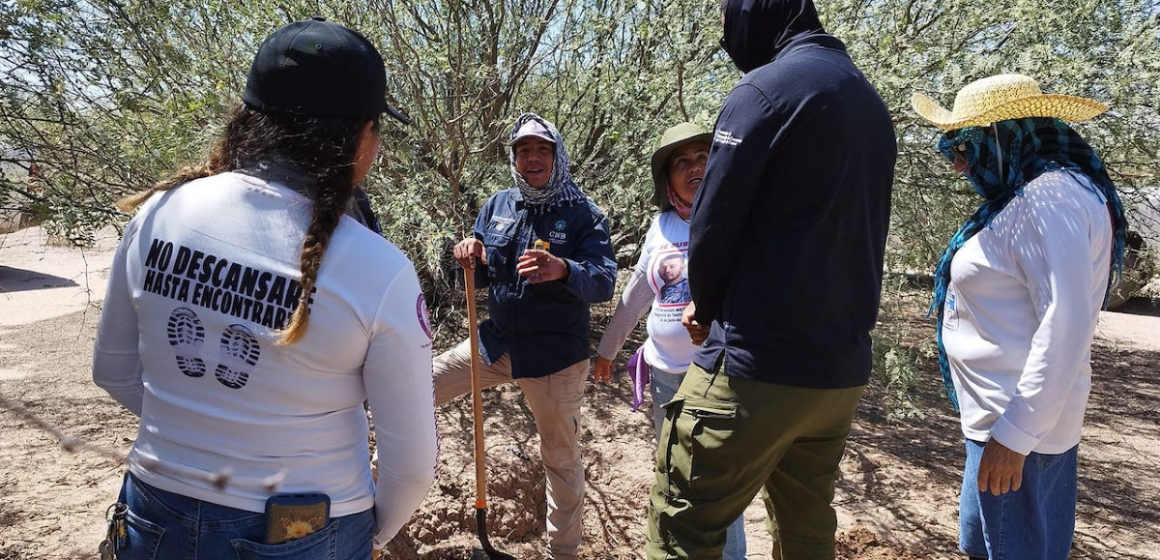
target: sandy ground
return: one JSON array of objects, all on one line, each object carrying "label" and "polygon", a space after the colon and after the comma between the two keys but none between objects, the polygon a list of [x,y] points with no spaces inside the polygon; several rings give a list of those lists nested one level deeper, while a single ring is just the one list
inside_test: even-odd
[{"label": "sandy ground", "polygon": [[[116,232],[102,234],[97,247],[85,249],[52,246],[40,227],[0,236],[0,395],[10,402],[0,407],[0,559],[91,559],[103,534],[104,510],[115,498],[125,467],[117,460],[95,451],[66,452],[51,429],[82,438],[105,452],[124,453],[136,435],[136,419],[90,383],[90,352]],[[1159,481],[1155,477],[1160,451],[1160,311],[1150,300],[1135,299],[1117,312],[1102,314],[1093,355],[1094,385],[1081,452],[1078,520],[1073,559],[1160,559]],[[839,559],[956,558],[957,500],[962,454],[956,419],[944,398],[931,360],[923,361],[923,377],[910,395],[920,415],[903,421],[888,420],[880,386],[872,385],[861,407],[850,440],[835,501],[839,517]],[[652,478],[653,445],[649,416],[630,412],[631,389],[622,381],[612,386],[590,386],[585,405],[585,458],[589,484],[583,559],[641,558],[647,489]],[[491,537],[495,547],[525,559],[543,558],[543,482],[533,421],[516,388],[502,388],[485,394]],[[469,403],[462,398],[439,411],[442,452],[440,474],[421,510],[390,547],[391,559],[467,559],[475,543]],[[757,500],[746,512],[750,560],[770,559],[770,540],[764,529],[765,510]],[[918,337],[929,337],[929,328],[917,312],[889,319],[910,324]],[[457,342],[456,329],[444,328],[440,347]],[[612,310],[610,305],[596,309],[597,321]]]},{"label": "sandy ground", "polygon": [[42,227],[35,227],[0,236],[0,327],[10,327],[29,324],[83,310],[103,300],[106,286],[107,274],[119,237],[117,231],[111,228],[99,232],[93,247],[73,247],[61,246],[51,239]]}]

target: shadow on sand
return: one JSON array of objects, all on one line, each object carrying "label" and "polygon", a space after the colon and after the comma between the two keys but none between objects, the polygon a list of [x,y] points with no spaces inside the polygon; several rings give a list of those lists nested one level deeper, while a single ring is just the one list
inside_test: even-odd
[{"label": "shadow on sand", "polygon": [[0,265],[0,294],[35,290],[79,286],[74,280],[55,276],[45,273]]},{"label": "shadow on sand", "polygon": [[[1098,342],[1092,349],[1092,384],[1079,453],[1077,523],[1071,558],[1096,560],[1134,558],[1160,541],[1160,515],[1154,506],[1160,498],[1160,482],[1153,476],[1160,452],[1155,442],[1160,436],[1160,352],[1103,345]],[[925,480],[945,489],[945,495],[936,499],[956,504],[964,453],[958,418],[947,402],[935,360],[931,359],[921,363],[922,376],[909,395],[924,417],[905,421],[890,421],[875,394],[873,383],[860,410],[847,452],[856,458],[870,451],[893,456],[895,460],[918,468]],[[927,553],[957,557],[956,544],[949,535],[926,532],[930,512],[901,503],[896,496],[907,489],[905,484],[851,476],[838,485],[890,511],[900,523],[917,533],[926,533]],[[1160,311],[1147,298],[1135,298],[1117,311],[1160,316]]]},{"label": "shadow on sand", "polygon": [[1160,298],[1138,297],[1133,297],[1123,304],[1110,312],[1155,317],[1160,317]]}]

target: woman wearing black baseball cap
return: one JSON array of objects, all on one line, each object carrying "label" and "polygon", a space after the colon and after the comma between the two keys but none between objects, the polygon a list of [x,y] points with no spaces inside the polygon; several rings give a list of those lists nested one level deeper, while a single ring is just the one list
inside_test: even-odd
[{"label": "woman wearing black baseball cap", "polygon": [[[431,338],[425,305],[414,268],[400,250],[364,226],[351,200],[377,155],[381,113],[406,123],[406,118],[386,102],[384,61],[369,41],[354,30],[317,18],[288,24],[266,39],[255,57],[244,94],[204,163],[183,169],[146,192],[123,200],[123,209],[141,207],[126,229],[112,269],[94,351],[94,381],[142,419],[105,547],[119,558],[331,558],[364,560],[386,544],[415,511],[433,481],[437,449],[431,373]],[[377,486],[370,473],[364,400],[374,414],[381,461]]]}]

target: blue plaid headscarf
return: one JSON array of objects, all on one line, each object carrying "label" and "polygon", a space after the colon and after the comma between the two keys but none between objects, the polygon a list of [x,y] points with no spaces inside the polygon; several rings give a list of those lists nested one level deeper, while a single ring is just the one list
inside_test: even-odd
[{"label": "blue plaid headscarf", "polygon": [[1121,273],[1127,225],[1120,199],[1102,162],[1088,143],[1064,122],[1054,118],[1034,117],[1001,121],[985,127],[970,127],[946,132],[938,142],[938,150],[949,160],[954,161],[956,154],[962,156],[967,164],[966,174],[971,185],[985,200],[959,229],[946,248],[936,268],[934,297],[927,314],[937,312],[937,334],[940,368],[946,389],[954,407],[958,411],[958,402],[942,337],[944,305],[950,280],[951,266],[954,255],[971,237],[988,226],[994,218],[1014,197],[1022,195],[1023,187],[1042,173],[1055,170],[1075,170],[1089,177],[1106,199],[1113,222],[1114,242],[1106,305],[1112,286]]}]

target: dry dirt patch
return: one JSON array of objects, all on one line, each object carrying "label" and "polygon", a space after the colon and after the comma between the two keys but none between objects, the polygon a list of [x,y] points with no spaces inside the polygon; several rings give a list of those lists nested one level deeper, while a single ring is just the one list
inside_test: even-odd
[{"label": "dry dirt patch", "polygon": [[[848,560],[963,558],[956,550],[958,491],[962,451],[957,422],[944,397],[933,359],[922,362],[923,378],[910,395],[922,417],[900,422],[887,420],[880,386],[871,386],[856,419],[835,500],[840,528],[837,557]],[[1160,514],[1156,513],[1160,484],[1155,475],[1160,457],[1160,320],[1148,300],[1131,303],[1127,313],[1104,313],[1099,342],[1093,352],[1094,385],[1080,457],[1080,501],[1073,559],[1160,559]],[[9,411],[0,411],[0,560],[92,559],[103,532],[104,508],[114,500],[124,471],[119,463],[91,453],[67,454],[54,438]],[[0,292],[0,392],[61,429],[114,450],[126,451],[136,433],[136,420],[91,383],[89,363],[98,308],[60,309],[52,305],[71,300],[58,293],[39,304],[60,316],[26,321],[11,303],[17,294]],[[584,407],[585,460],[589,483],[583,558],[595,560],[641,559],[647,490],[652,479],[653,443],[649,416],[630,412],[631,389],[623,380],[614,386],[590,386]],[[507,387],[485,393],[491,536],[496,547],[525,559],[543,558],[544,485],[533,421],[517,388]],[[439,478],[418,514],[391,545],[392,558],[414,560],[467,559],[475,538],[470,404],[463,398],[438,411],[442,450]],[[756,501],[746,512],[750,560],[770,559],[763,507]],[[16,263],[0,235],[0,265],[29,271],[46,258],[31,250]],[[917,325],[915,337],[929,336],[920,313],[913,312],[903,319]],[[438,341],[443,347],[457,341],[463,332],[444,327]],[[85,285],[77,270],[54,275]],[[601,306],[594,321],[599,325],[612,306]],[[73,254],[76,270],[85,263]],[[88,274],[104,274],[98,266]]]}]

